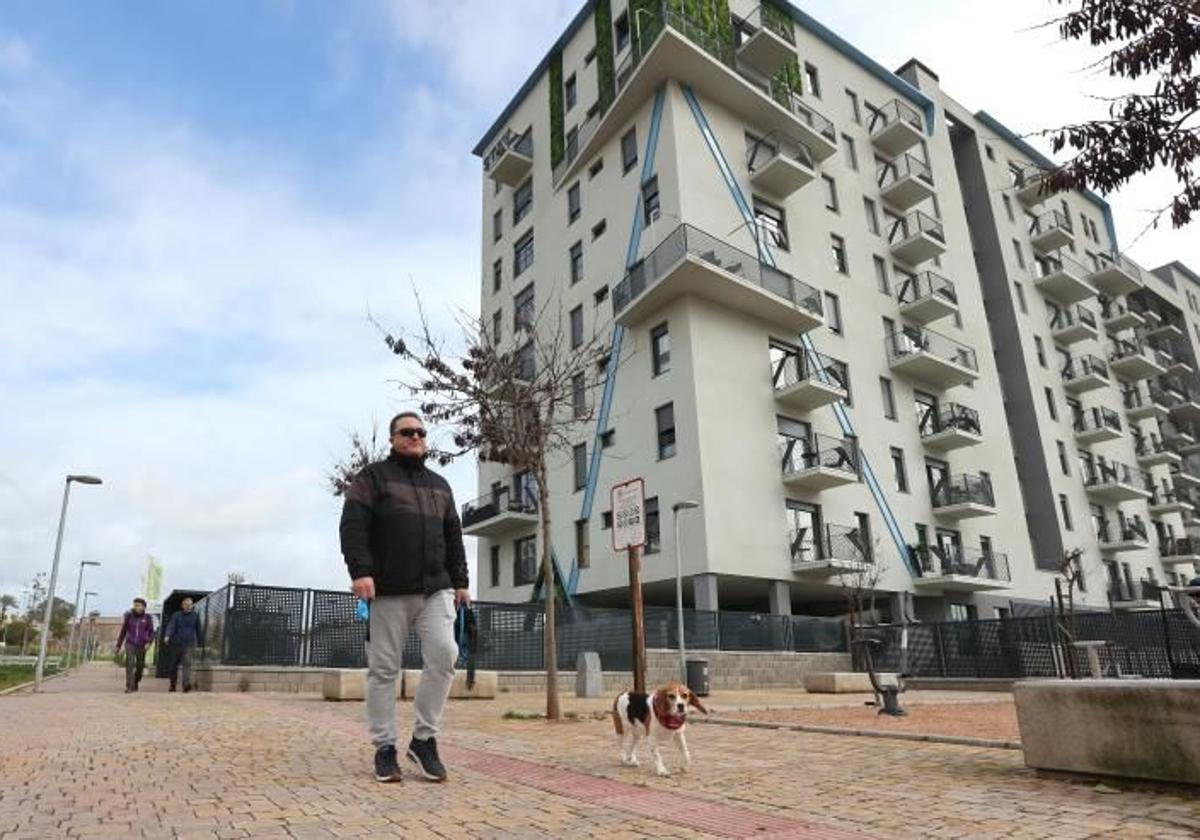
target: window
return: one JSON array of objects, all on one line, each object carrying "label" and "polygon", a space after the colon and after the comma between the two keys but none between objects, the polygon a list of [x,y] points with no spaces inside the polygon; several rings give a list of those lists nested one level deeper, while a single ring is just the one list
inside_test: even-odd
[{"label": "window", "polygon": [[565,101],[565,110],[569,111],[575,106],[577,99],[577,89],[576,76],[573,72],[567,79],[565,83],[564,95]]},{"label": "window", "polygon": [[825,190],[825,203],[826,209],[837,212],[839,208],[838,196],[837,195],[836,183],[833,178],[827,175],[821,175]]},{"label": "window", "polygon": [[890,288],[886,261],[882,258],[876,255],[873,259],[874,268],[877,281],[878,290],[885,295],[890,295]]},{"label": "window", "polygon": [[588,170],[589,181],[593,179],[603,170],[604,163],[603,158],[599,158],[592,164],[591,164]]},{"label": "window", "polygon": [[586,486],[588,469],[587,452],[586,444],[579,444],[573,447],[574,489],[577,491],[582,489]]},{"label": "window", "polygon": [[497,210],[493,216],[493,242],[499,241],[502,237],[503,231],[503,210]]},{"label": "window", "polygon": [[1050,387],[1045,387],[1044,391],[1049,414],[1052,420],[1058,420],[1057,410],[1054,398],[1053,393]]},{"label": "window", "polygon": [[536,536],[530,536],[514,541],[514,573],[513,578],[514,586],[530,585],[536,580],[537,572],[537,561]]},{"label": "window", "polygon": [[572,403],[574,419],[581,419],[585,417],[587,412],[585,375],[581,372],[573,375],[572,380]]},{"label": "window", "polygon": [[492,337],[493,345],[498,345],[501,340],[501,331],[502,311],[498,310],[493,314],[492,325]]},{"label": "window", "polygon": [[766,238],[769,244],[785,251],[789,249],[785,214],[782,208],[777,207],[757,197],[753,198],[753,204],[756,221],[761,236]]},{"label": "window", "polygon": [[596,306],[599,306],[607,300],[608,294],[608,287],[606,284],[594,293],[594,302]]},{"label": "window", "polygon": [[655,327],[650,333],[651,345],[652,375],[657,376],[670,370],[670,341],[667,323],[663,323]]},{"label": "window", "polygon": [[858,171],[858,164],[855,144],[853,138],[846,134],[842,134],[841,138],[844,156],[850,169]]},{"label": "window", "polygon": [[497,259],[493,265],[493,292],[499,292],[502,286],[503,274],[503,268],[502,259]]},{"label": "window", "polygon": [[956,603],[949,603],[949,620],[957,622],[960,621],[972,621],[976,619],[977,615],[976,605]]},{"label": "window", "polygon": [[608,429],[600,435],[601,448],[610,448],[615,442],[615,429]]},{"label": "window", "polygon": [[1064,528],[1068,531],[1073,531],[1073,524],[1068,500],[1066,494],[1059,494],[1059,504]]},{"label": "window", "polygon": [[568,225],[577,220],[581,214],[581,187],[579,182],[575,182],[568,190],[567,196],[568,200]]},{"label": "window", "polygon": [[837,335],[841,335],[843,331],[842,319],[840,309],[840,302],[837,296],[828,292],[824,292],[826,321],[831,332]]},{"label": "window", "polygon": [[821,92],[818,68],[806,62],[804,66],[805,88],[805,92],[810,94],[818,99],[821,99]]},{"label": "window", "polygon": [[514,228],[532,210],[533,200],[532,179],[528,179],[513,192],[513,222]]},{"label": "window", "polygon": [[995,157],[993,148],[989,145],[985,144],[985,152],[988,160],[993,162],[995,161]]},{"label": "window", "polygon": [[661,211],[657,176],[653,176],[642,185],[642,197],[644,220],[644,224],[648,226],[658,219]]},{"label": "window", "polygon": [[908,485],[904,460],[904,455],[902,449],[895,447],[890,447],[890,453],[893,470],[894,487],[899,492],[908,493]]},{"label": "window", "polygon": [[1015,216],[1011,199],[1007,194],[1002,194],[1002,200],[1009,222],[1015,222]]},{"label": "window", "polygon": [[660,460],[672,457],[676,454],[676,434],[673,407],[673,403],[669,403],[656,409],[655,414],[658,456]]},{"label": "window", "polygon": [[621,151],[622,157],[623,173],[627,173],[637,164],[638,158],[636,127],[629,130],[621,139]]},{"label": "window", "polygon": [[845,93],[849,103],[853,120],[857,124],[861,125],[862,121],[858,96],[855,92],[847,88]]},{"label": "window", "polygon": [[1012,242],[1014,253],[1019,268],[1024,269],[1026,266],[1024,257],[1020,242],[1014,238]]},{"label": "window", "polygon": [[596,48],[594,47],[586,53],[584,58],[585,66],[589,66],[595,59],[596,55]]},{"label": "window", "polygon": [[630,35],[630,25],[627,13],[622,13],[614,23],[614,34],[615,48],[617,55],[621,52],[629,45]]},{"label": "window", "polygon": [[880,384],[883,409],[884,415],[886,419],[897,420],[897,412],[893,387],[891,380],[885,377],[880,377]]},{"label": "window", "polygon": [[536,359],[534,343],[531,339],[519,349],[516,354],[516,358],[517,370],[515,374],[516,378],[522,381],[531,382],[536,374]]},{"label": "window", "polygon": [[1034,336],[1034,340],[1035,350],[1039,364],[1043,368],[1047,368],[1047,362],[1043,340],[1038,336]]},{"label": "window", "polygon": [[569,250],[570,276],[570,281],[572,285],[576,284],[582,280],[583,270],[583,255],[581,242],[575,242]]},{"label": "window", "polygon": [[532,282],[514,297],[514,332],[532,327],[534,318],[535,300],[535,292]]},{"label": "window", "polygon": [[657,497],[652,497],[645,500],[645,543],[644,554],[657,553],[661,548],[660,522],[659,507]]},{"label": "window", "polygon": [[590,552],[589,523],[587,519],[579,519],[575,523],[576,562],[578,568],[582,569],[590,567]]},{"label": "window", "polygon": [[571,348],[576,349],[582,345],[584,336],[583,310],[581,304],[570,311],[570,332]]},{"label": "window", "polygon": [[514,277],[517,277],[533,264],[534,258],[534,238],[533,231],[529,230],[514,246]]},{"label": "window", "polygon": [[593,226],[591,230],[592,240],[595,241],[606,232],[606,219],[601,219],[597,224]]},{"label": "window", "polygon": [[500,545],[492,545],[490,548],[490,586],[497,589],[500,585]]},{"label": "window", "polygon": [[836,271],[842,274],[848,274],[848,263],[844,239],[837,235],[831,235],[831,249],[834,267]]},{"label": "window", "polygon": [[1027,305],[1022,285],[1018,282],[1014,282],[1014,288],[1020,310],[1023,314],[1027,314]]},{"label": "window", "polygon": [[867,226],[871,233],[879,236],[880,230],[876,204],[871,198],[864,197],[863,202],[864,210]]},{"label": "window", "polygon": [[1070,476],[1069,460],[1065,446],[1062,441],[1056,441],[1056,445],[1058,457],[1060,464],[1060,468],[1064,476]]}]

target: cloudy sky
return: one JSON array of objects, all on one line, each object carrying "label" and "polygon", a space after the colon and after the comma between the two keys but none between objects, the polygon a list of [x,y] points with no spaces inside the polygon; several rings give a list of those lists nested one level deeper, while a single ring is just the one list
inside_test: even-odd
[{"label": "cloudy sky", "polygon": [[[6,0],[0,8],[0,590],[17,594],[34,573],[49,568],[65,473],[95,472],[106,484],[74,490],[59,593],[71,598],[79,560],[100,560],[88,579],[104,612],[118,611],[133,596],[149,553],[165,562],[167,587],[216,587],[233,570],[264,584],[338,587],[346,585],[335,534],[339,505],[323,487],[324,472],[344,451],[348,431],[384,421],[405,403],[388,379],[397,373],[365,317],[368,307],[388,324],[412,325],[414,283],[436,323],[447,329],[457,311],[477,303],[480,164],[468,151],[574,13],[582,0],[362,0],[339,4],[309,0],[47,3]],[[1101,105],[1087,95],[1112,91],[1105,79],[1081,71],[1088,50],[1057,45],[1052,31],[1030,29],[1058,8],[1047,1],[881,3],[876,0],[819,0],[802,6],[889,68],[915,55],[940,74],[945,89],[971,109],[985,108],[1020,132],[1094,114]],[[1146,209],[1166,202],[1170,181],[1152,177],[1111,198],[1124,242],[1146,225]],[[1163,229],[1128,248],[1146,266],[1177,258],[1200,268],[1200,236]],[[448,471],[459,498],[473,495],[472,466],[464,463]]]}]

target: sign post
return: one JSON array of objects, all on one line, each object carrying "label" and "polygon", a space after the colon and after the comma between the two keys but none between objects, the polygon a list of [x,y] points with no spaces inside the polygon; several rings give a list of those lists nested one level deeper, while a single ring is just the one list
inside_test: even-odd
[{"label": "sign post", "polygon": [[635,693],[645,693],[645,644],[641,573],[641,550],[645,543],[644,481],[636,478],[613,486],[611,492],[613,519],[613,546],[615,551],[626,550],[628,554],[629,574],[629,593],[633,623],[632,646],[632,667]]}]

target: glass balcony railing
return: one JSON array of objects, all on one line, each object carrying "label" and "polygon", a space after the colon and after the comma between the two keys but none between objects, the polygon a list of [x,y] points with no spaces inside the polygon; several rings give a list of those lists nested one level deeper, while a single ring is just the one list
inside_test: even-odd
[{"label": "glass balcony railing", "polygon": [[876,177],[877,185],[881,191],[886,189],[904,177],[912,177],[922,181],[932,188],[934,183],[931,169],[927,164],[910,153],[905,153],[892,160],[877,165]]},{"label": "glass balcony railing", "polygon": [[1062,272],[1069,274],[1073,277],[1083,281],[1090,272],[1083,263],[1061,252],[1051,256],[1038,257],[1035,261],[1037,278],[1041,279]]},{"label": "glass balcony railing", "polygon": [[790,24],[790,18],[773,4],[764,4],[757,7],[742,19],[745,26],[753,31],[760,28],[768,30],[790,44],[794,46],[795,42],[794,32]]},{"label": "glass balcony railing", "polygon": [[1007,554],[984,549],[951,545],[938,546],[932,545],[909,546],[910,552],[916,561],[922,577],[959,576],[1000,581],[1011,581],[1011,575]]},{"label": "glass balcony railing", "polygon": [[1094,406],[1077,414],[1074,419],[1074,432],[1079,433],[1084,433],[1106,429],[1118,432],[1122,429],[1120,417],[1116,412],[1106,407]]},{"label": "glass balcony railing", "polygon": [[1091,355],[1082,355],[1069,358],[1061,371],[1062,378],[1066,383],[1090,375],[1096,375],[1107,379],[1109,375],[1107,364],[1103,360]]},{"label": "glass balcony railing", "polygon": [[520,135],[509,129],[504,134],[491,148],[484,158],[484,171],[489,173],[494,166],[510,149],[532,159],[534,153],[532,133],[531,128]]},{"label": "glass balcony railing", "polygon": [[778,157],[783,157],[796,161],[810,169],[816,168],[809,148],[799,141],[781,132],[772,132],[747,144],[747,169],[752,176]]},{"label": "glass balcony railing", "polygon": [[818,318],[823,316],[823,305],[820,291],[786,273],[761,262],[755,257],[690,225],[683,224],[675,228],[644,258],[631,267],[612,292],[614,316],[618,315],[644,292],[663,279],[686,257],[691,256],[724,271],[735,275],[783,300],[806,310]]},{"label": "glass balcony railing", "polygon": [[919,132],[923,131],[923,123],[921,115],[913,106],[898,99],[894,99],[881,108],[871,112],[867,124],[868,133],[874,136],[883,130],[888,126],[898,122],[907,123]]},{"label": "glass balcony railing", "polygon": [[924,233],[941,244],[945,244],[944,228],[941,221],[921,211],[914,211],[904,216],[896,219],[887,226],[887,237],[889,245],[896,245],[920,233]]},{"label": "glass balcony railing", "polygon": [[796,353],[785,355],[777,362],[772,364],[772,379],[775,390],[783,390],[803,382],[810,381],[848,391],[848,370],[845,362],[815,351],[802,349]]},{"label": "glass balcony railing", "polygon": [[1106,321],[1118,318],[1132,312],[1128,307],[1119,301],[1103,295],[1100,298],[1102,319]]},{"label": "glass balcony railing", "polygon": [[941,405],[937,411],[929,410],[922,413],[919,418],[919,427],[921,436],[925,438],[945,431],[956,430],[976,435],[982,435],[981,423],[979,413],[974,409],[953,402],[949,402]]},{"label": "glass balcony railing", "polygon": [[1118,543],[1125,543],[1137,541],[1148,542],[1148,534],[1145,524],[1140,520],[1129,520],[1113,522],[1104,519],[1099,525],[1097,535],[1098,541],[1103,545]]},{"label": "glass balcony railing", "polygon": [[964,503],[973,503],[993,507],[995,503],[992,484],[986,476],[964,473],[962,474],[949,476],[935,485],[931,492],[932,506],[936,509]]},{"label": "glass balcony railing", "polygon": [[873,563],[871,548],[858,528],[833,524],[825,524],[815,529],[809,528],[794,528],[789,531],[789,545],[793,566],[823,560],[838,560],[856,563]]},{"label": "glass balcony railing", "polygon": [[538,511],[537,497],[532,488],[525,488],[524,494],[513,494],[510,487],[503,487],[465,503],[462,508],[461,524],[465,528],[493,518],[504,512],[526,514],[534,514]]},{"label": "glass balcony railing", "polygon": [[929,354],[945,361],[965,367],[973,371],[979,371],[975,352],[972,348],[946,336],[924,328],[906,327],[900,331],[889,334],[885,339],[885,347],[889,363],[922,353]]},{"label": "glass balcony railing", "polygon": [[1137,456],[1142,457],[1147,457],[1160,454],[1176,453],[1176,446],[1154,435],[1145,436],[1139,434],[1135,439],[1135,451]]},{"label": "glass balcony railing", "polygon": [[1153,581],[1143,579],[1136,581],[1110,581],[1108,589],[1109,600],[1114,603],[1148,602],[1159,600],[1160,585]]},{"label": "glass balcony railing", "polygon": [[1081,305],[1077,304],[1069,307],[1053,309],[1050,321],[1050,329],[1055,332],[1075,326],[1088,327],[1096,331],[1097,327],[1096,315],[1092,311]]},{"label": "glass balcony railing", "polygon": [[1194,536],[1178,536],[1168,535],[1158,543],[1160,556],[1167,557],[1200,556],[1200,539]]},{"label": "glass balcony railing", "polygon": [[1042,213],[1030,220],[1028,230],[1029,236],[1034,237],[1056,230],[1063,230],[1067,232],[1072,232],[1071,220],[1056,208]]},{"label": "glass balcony railing", "polygon": [[832,143],[837,143],[836,130],[833,122],[817,110],[801,96],[777,84],[773,84],[770,94],[773,100],[815,132],[819,134]]},{"label": "glass balcony railing", "polygon": [[806,438],[782,436],[779,442],[779,449],[783,474],[788,475],[816,468],[825,468],[839,471],[855,477],[859,475],[858,448],[854,438],[840,438],[818,434],[814,434]]},{"label": "glass balcony railing", "polygon": [[1122,390],[1125,409],[1150,408],[1154,406],[1169,407],[1173,400],[1162,387],[1150,382],[1146,382],[1136,387],[1129,387]]},{"label": "glass balcony railing", "polygon": [[1141,357],[1146,355],[1146,350],[1141,342],[1118,338],[1113,338],[1111,344],[1109,359],[1110,363],[1133,357]]},{"label": "glass balcony railing", "polygon": [[1146,489],[1152,494],[1148,504],[1152,507],[1157,506],[1181,504],[1194,506],[1194,498],[1187,490],[1170,487],[1155,487],[1151,481],[1147,478]]},{"label": "glass balcony railing", "polygon": [[900,283],[894,286],[897,298],[901,306],[929,298],[938,298],[956,306],[958,302],[956,289],[952,281],[931,271],[922,271],[911,277],[907,277]]},{"label": "glass balcony railing", "polygon": [[1129,275],[1144,284],[1144,278],[1141,268],[1134,262],[1122,253],[1103,252],[1097,255],[1099,266],[1097,270],[1103,270],[1115,268]]}]

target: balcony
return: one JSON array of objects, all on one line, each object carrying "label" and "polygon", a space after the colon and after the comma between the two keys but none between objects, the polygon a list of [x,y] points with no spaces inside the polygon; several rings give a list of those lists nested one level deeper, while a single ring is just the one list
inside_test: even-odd
[{"label": "balcony", "polygon": [[763,4],[756,8],[741,21],[741,42],[737,49],[737,60],[767,78],[775,75],[788,61],[796,58],[795,38],[790,19],[782,12],[777,11],[774,6]]},{"label": "balcony", "polygon": [[1118,338],[1113,339],[1109,357],[1109,367],[1112,373],[1128,381],[1148,379],[1164,374],[1165,369],[1154,356],[1150,350],[1138,342]]},{"label": "balcony", "polygon": [[511,130],[506,130],[505,134],[495,143],[485,156],[483,163],[485,172],[493,181],[511,187],[515,187],[523,182],[532,170],[534,149],[531,128],[519,135]]},{"label": "balcony", "polygon": [[1142,314],[1146,321],[1146,325],[1143,334],[1144,338],[1157,339],[1180,338],[1187,336],[1182,326],[1179,322],[1176,315],[1159,313],[1149,310],[1144,310]]},{"label": "balcony", "polygon": [[532,491],[527,489],[523,499],[511,493],[509,487],[504,487],[464,504],[461,517],[463,535],[493,539],[502,538],[533,530],[539,522],[537,500]]},{"label": "balcony", "polygon": [[919,426],[923,445],[935,451],[946,452],[979,444],[983,441],[979,414],[975,409],[950,402],[943,405],[935,412],[931,407],[919,416]]},{"label": "balcony", "polygon": [[1148,419],[1162,419],[1168,416],[1170,401],[1165,391],[1160,387],[1152,383],[1146,383],[1141,386],[1134,385],[1123,388],[1123,399],[1127,418],[1131,421],[1138,421]]},{"label": "balcony", "polygon": [[793,529],[789,534],[789,551],[793,573],[816,577],[861,571],[871,563],[871,549],[858,528],[831,524],[827,524],[816,529],[815,533],[809,529]]},{"label": "balcony", "polygon": [[1050,210],[1039,215],[1030,222],[1028,231],[1032,247],[1039,253],[1044,255],[1066,247],[1075,241],[1069,219],[1058,210]]},{"label": "balcony", "polygon": [[979,377],[975,350],[948,337],[924,328],[907,327],[885,337],[885,347],[890,369],[940,389],[945,389],[973,381]]},{"label": "balcony", "polygon": [[949,279],[930,271],[923,271],[914,276],[905,278],[895,290],[899,305],[900,314],[910,321],[922,325],[952,315],[958,311],[958,300],[955,286]]},{"label": "balcony", "polygon": [[1160,350],[1155,351],[1157,361],[1164,369],[1164,375],[1174,377],[1190,377],[1196,372],[1191,363],[1183,358],[1175,356],[1170,353]]},{"label": "balcony", "polygon": [[859,479],[858,451],[856,442],[851,438],[844,439],[815,434],[808,438],[783,437],[779,444],[783,482],[787,487],[798,490],[819,491],[847,484],[857,483]]},{"label": "balcony", "polygon": [[1170,514],[1191,515],[1195,509],[1190,497],[1185,492],[1168,489],[1156,489],[1152,491],[1149,503],[1149,511],[1152,516],[1160,516]]},{"label": "balcony", "polygon": [[1170,400],[1169,404],[1171,417],[1175,421],[1191,422],[1200,420],[1200,398],[1185,385],[1178,384],[1167,390]]},{"label": "balcony", "polygon": [[1096,316],[1092,311],[1080,305],[1076,305],[1063,308],[1055,308],[1050,320],[1051,336],[1055,342],[1065,346],[1082,341],[1097,339],[1099,335]]},{"label": "balcony", "polygon": [[652,0],[639,6],[638,21],[628,53],[614,71],[615,95],[610,104],[597,102],[593,113],[578,127],[577,141],[552,170],[552,181],[556,190],[630,124],[635,115],[665,82],[677,79],[691,86],[698,94],[728,110],[735,118],[765,133],[780,132],[793,136],[808,146],[814,160],[820,163],[837,152],[837,133],[832,123],[803,100],[748,65],[739,62],[733,38],[714,37],[711,26],[688,12],[679,4]]},{"label": "balcony", "polygon": [[775,397],[779,404],[794,409],[809,411],[848,398],[846,363],[813,351],[801,350],[796,354],[786,355],[772,365],[771,371]]},{"label": "balcony", "polygon": [[932,489],[931,498],[933,513],[937,516],[954,521],[970,518],[994,515],[996,511],[993,489],[989,480],[982,476],[966,473],[944,478]]},{"label": "balcony", "polygon": [[1134,329],[1144,326],[1145,321],[1141,315],[1115,300],[1102,296],[1101,301],[1102,313],[1101,318],[1103,326],[1109,334],[1128,329]]},{"label": "balcony", "polygon": [[1200,488],[1200,477],[1195,470],[1195,468],[1186,463],[1176,463],[1171,466],[1170,474],[1174,485],[1177,489],[1189,491]]},{"label": "balcony", "polygon": [[1087,271],[1081,263],[1066,255],[1059,256],[1038,258],[1035,263],[1038,276],[1035,280],[1036,287],[1044,294],[1065,305],[1069,305],[1096,296],[1096,290],[1086,281]]},{"label": "balcony", "polygon": [[1155,608],[1162,606],[1159,595],[1161,589],[1157,583],[1147,580],[1140,580],[1135,582],[1125,581],[1119,583],[1110,581],[1108,589],[1108,595],[1110,603],[1113,609],[1129,610]]},{"label": "balcony", "polygon": [[1110,382],[1108,368],[1104,361],[1094,356],[1088,355],[1082,355],[1070,358],[1061,373],[1065,389],[1072,393],[1084,393],[1108,386]]},{"label": "balcony", "polygon": [[1159,553],[1161,562],[1168,565],[1181,564],[1191,565],[1200,562],[1200,538],[1189,536],[1178,537],[1174,536],[1169,536],[1159,542]]},{"label": "balcony", "polygon": [[1078,413],[1074,420],[1074,431],[1077,444],[1088,445],[1119,439],[1123,436],[1120,418],[1116,412],[1106,407],[1096,406]]},{"label": "balcony", "polygon": [[1200,442],[1194,432],[1194,427],[1189,426],[1163,426],[1162,431],[1164,441],[1182,456],[1188,456],[1200,453]]},{"label": "balcony", "polygon": [[808,147],[788,135],[776,132],[747,143],[747,167],[752,185],[778,199],[785,199],[815,178],[815,165]]},{"label": "balcony", "polygon": [[1006,554],[959,546],[942,546],[921,545],[909,547],[910,554],[920,570],[920,577],[915,579],[914,584],[922,592],[969,592],[1007,589],[1011,580],[1009,564]]},{"label": "balcony", "polygon": [[1026,208],[1032,208],[1041,204],[1044,200],[1045,196],[1042,189],[1042,171],[1034,167],[1029,167],[1023,172],[1014,185],[1017,200]]},{"label": "balcony", "polygon": [[1119,253],[1105,253],[1098,256],[1100,264],[1089,276],[1089,282],[1106,294],[1112,296],[1127,294],[1143,287],[1144,283],[1141,269],[1131,260]]},{"label": "balcony", "polygon": [[1097,535],[1100,549],[1102,553],[1119,553],[1138,550],[1149,549],[1150,543],[1144,523],[1140,520],[1127,520],[1123,522],[1111,523],[1106,521],[1102,523]]},{"label": "balcony", "polygon": [[655,316],[665,305],[684,295],[696,295],[731,310],[744,312],[790,334],[803,333],[823,324],[821,292],[786,273],[760,262],[757,258],[689,225],[680,225],[628,271],[612,292],[614,319],[618,324],[629,327]]},{"label": "balcony", "polygon": [[924,127],[921,115],[912,105],[895,98],[883,107],[870,113],[867,126],[873,145],[889,158],[896,157],[919,143],[924,138]]},{"label": "balcony", "polygon": [[877,165],[876,180],[883,199],[887,204],[899,210],[908,210],[926,200],[935,193],[935,185],[930,167],[921,160],[910,153],[905,153],[888,162]]},{"label": "balcony", "polygon": [[1154,436],[1148,437],[1137,437],[1135,446],[1136,456],[1138,466],[1143,469],[1148,469],[1158,466],[1181,463],[1182,457],[1170,445]]},{"label": "balcony", "polygon": [[1090,496],[1106,501],[1115,502],[1149,499],[1152,495],[1151,491],[1144,489],[1148,483],[1148,478],[1140,471],[1132,470],[1128,465],[1114,461],[1097,460],[1094,464],[1085,465],[1084,483],[1085,489]]},{"label": "balcony", "polygon": [[896,259],[913,266],[942,254],[946,249],[944,229],[940,221],[921,211],[915,211],[890,223],[887,230],[887,237],[891,252]]}]

